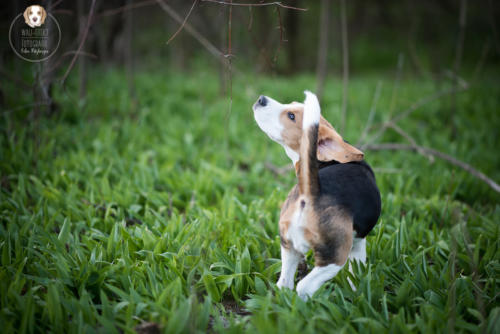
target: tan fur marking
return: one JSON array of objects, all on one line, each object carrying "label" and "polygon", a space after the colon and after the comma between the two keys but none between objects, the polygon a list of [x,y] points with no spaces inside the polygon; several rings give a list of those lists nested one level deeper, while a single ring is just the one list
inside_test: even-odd
[{"label": "tan fur marking", "polygon": [[[300,147],[300,141],[302,134],[302,130],[303,106],[295,106],[287,109],[281,112],[280,117],[280,121],[284,128],[281,134],[283,139],[284,143],[294,151],[298,152]],[[289,111],[295,114],[295,122],[289,119],[288,116]]]},{"label": "tan fur marking", "polygon": [[[315,264],[318,266],[325,266],[334,263],[340,266],[345,264],[352,247],[353,235],[353,223],[352,216],[343,210],[335,206],[330,206],[318,213],[325,219],[319,227],[318,225],[318,233],[321,238],[316,243],[311,240],[311,245],[315,252]],[[318,250],[330,240],[334,240],[335,249],[332,257],[326,257],[316,250]]]},{"label": "tan fur marking", "polygon": [[296,209],[298,204],[297,200],[299,195],[298,192],[298,187],[295,185],[289,193],[287,198],[281,209],[279,224],[280,236],[282,239],[282,243],[285,248],[291,248],[290,241],[286,239],[286,236],[294,213]]},{"label": "tan fur marking", "polygon": [[[351,145],[345,142],[342,137],[338,134],[334,128],[325,118],[321,116],[318,132],[318,143],[317,158],[321,161],[330,161],[335,160],[344,163],[352,161],[359,161],[363,160],[364,156],[363,152]],[[299,104],[291,104],[288,108],[282,111],[280,115],[280,121],[284,128],[281,133],[284,144],[299,154],[301,138],[302,138],[302,123],[304,107]],[[294,113],[295,117],[295,121],[288,119],[288,112]]]}]

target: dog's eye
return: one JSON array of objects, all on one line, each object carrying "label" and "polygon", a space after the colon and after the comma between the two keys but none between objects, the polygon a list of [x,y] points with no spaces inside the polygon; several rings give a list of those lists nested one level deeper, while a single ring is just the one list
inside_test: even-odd
[{"label": "dog's eye", "polygon": [[40,11],[38,11],[38,15],[40,15]]},{"label": "dog's eye", "polygon": [[291,112],[287,112],[289,113],[287,115],[290,120],[295,121],[295,114]]}]

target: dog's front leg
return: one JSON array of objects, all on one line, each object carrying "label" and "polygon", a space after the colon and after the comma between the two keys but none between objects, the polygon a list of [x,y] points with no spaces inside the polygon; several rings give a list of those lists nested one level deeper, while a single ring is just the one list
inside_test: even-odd
[{"label": "dog's front leg", "polygon": [[293,290],[294,286],[294,276],[302,256],[300,253],[291,248],[286,248],[283,246],[281,246],[281,250],[282,268],[281,272],[280,277],[277,283],[278,288],[286,287]]}]

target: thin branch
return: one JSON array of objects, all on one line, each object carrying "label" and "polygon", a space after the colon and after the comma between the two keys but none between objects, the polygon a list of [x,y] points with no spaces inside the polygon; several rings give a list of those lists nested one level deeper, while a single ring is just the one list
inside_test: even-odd
[{"label": "thin branch", "polygon": [[82,51],[78,52],[77,50],[71,50],[64,53],[59,57],[58,61],[54,63],[51,67],[45,70],[46,74],[45,76],[50,75],[54,70],[58,69],[60,65],[64,60],[63,58],[70,55],[74,55],[92,58],[93,59],[98,59],[98,56],[94,54],[88,52]]},{"label": "thin branch", "polygon": [[276,6],[288,9],[303,11],[307,11],[307,9],[303,8],[294,7],[292,6],[286,5],[281,2],[258,3],[253,4],[251,3],[235,3],[223,1],[215,0],[200,0],[203,2],[208,2],[215,3],[223,5],[236,6],[252,7],[271,6]]},{"label": "thin branch", "polygon": [[348,40],[347,24],[346,11],[346,0],[341,0],[341,30],[342,40],[343,74],[343,94],[342,99],[341,122],[341,131],[342,133],[345,129],[346,115],[348,99],[349,68]]},{"label": "thin branch", "polygon": [[391,95],[391,99],[388,114],[390,118],[396,104],[397,91],[398,92],[401,79],[401,75],[404,64],[404,53],[399,53],[398,58],[396,76],[394,80],[394,83]]},{"label": "thin branch", "polygon": [[61,80],[63,86],[66,79],[73,67],[75,63],[76,59],[81,51],[86,40],[92,19],[95,7],[96,0],[92,0],[91,6],[89,12],[88,18],[84,33],[83,35],[76,53],[74,55],[69,66]]},{"label": "thin branch", "polygon": [[412,137],[405,131],[400,127],[394,123],[390,123],[389,127],[396,131],[396,132],[404,138],[413,146],[417,148],[417,152],[422,155],[429,159],[430,162],[434,162],[434,158],[433,156],[428,154],[424,151],[420,149],[417,143],[413,137]]},{"label": "thin branch", "polygon": [[184,20],[181,25],[178,29],[171,37],[167,42],[167,45],[172,41],[183,28],[192,12],[198,1],[199,0],[194,0],[192,5]]},{"label": "thin branch", "polygon": [[384,143],[382,144],[372,144],[361,147],[361,149],[368,150],[378,151],[383,150],[404,150],[420,152],[424,152],[431,155],[444,160],[450,163],[455,166],[459,167],[478,179],[484,182],[490,187],[497,192],[500,192],[500,185],[480,171],[470,165],[451,156],[447,154],[434,149],[421,146],[401,144],[397,143]]},{"label": "thin branch", "polygon": [[57,0],[59,1],[55,1],[53,4],[52,3],[48,9],[52,12],[56,6],[57,6],[64,0]]},{"label": "thin branch", "polygon": [[[231,59],[232,51],[232,6],[229,7],[228,30],[228,48],[227,52],[228,58],[228,70],[229,92],[229,100],[230,98],[229,104],[228,111],[226,115],[226,126],[228,126],[229,116],[231,112],[232,108],[233,97],[232,94],[232,57]],[[232,0],[230,0],[231,2],[232,4]]]},{"label": "thin branch", "polygon": [[383,134],[389,127],[391,123],[398,123],[401,119],[405,118],[412,113],[423,106],[429,103],[437,100],[444,96],[454,93],[462,92],[468,89],[467,87],[463,87],[457,90],[450,88],[452,89],[443,90],[429,96],[423,98],[412,104],[411,106],[388,121],[383,123],[379,130],[370,138],[370,142],[373,142],[383,135]]},{"label": "thin branch", "polygon": [[283,33],[283,28],[281,16],[279,8],[280,7],[276,7],[277,14],[278,18],[280,34],[280,40],[278,46],[278,47],[274,56],[273,63],[276,64],[277,58],[280,50],[282,46],[283,40],[284,42]]},{"label": "thin branch", "polygon": [[95,16],[97,20],[97,18],[105,17],[114,15],[119,14],[125,11],[138,8],[152,5],[156,3],[156,0],[147,0],[145,1],[139,2],[126,5],[113,9],[103,11],[103,12],[99,13]]},{"label": "thin branch", "polygon": [[358,146],[363,140],[366,136],[371,126],[375,113],[378,101],[379,100],[382,83],[381,81],[378,81],[373,99],[368,118],[367,122],[363,131],[357,143]]},{"label": "thin branch", "polygon": [[[184,27],[185,31],[189,33],[194,38],[208,51],[221,62],[226,66],[230,66],[229,65],[228,61],[223,52],[222,52],[216,47],[207,39],[203,36],[192,26],[186,22]],[[160,7],[170,16],[176,21],[181,24],[183,20],[175,10],[173,9],[162,0],[156,0]]]}]

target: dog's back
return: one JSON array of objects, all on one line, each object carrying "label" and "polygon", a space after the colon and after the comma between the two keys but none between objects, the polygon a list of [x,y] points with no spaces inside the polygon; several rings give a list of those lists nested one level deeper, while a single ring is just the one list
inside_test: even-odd
[{"label": "dog's back", "polygon": [[379,191],[375,181],[375,177],[373,171],[365,161],[346,163],[342,164],[334,161],[329,163],[320,163],[319,169],[320,191],[320,199],[316,205],[341,206],[350,212],[353,217],[353,225],[357,238],[364,238],[372,229],[375,225],[380,215],[381,209],[381,200]]}]

